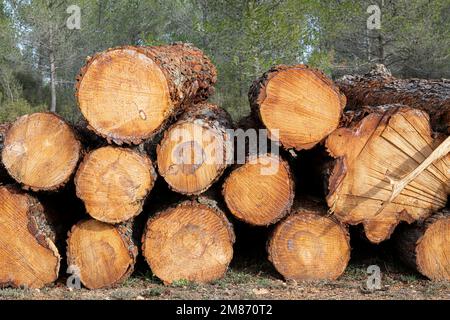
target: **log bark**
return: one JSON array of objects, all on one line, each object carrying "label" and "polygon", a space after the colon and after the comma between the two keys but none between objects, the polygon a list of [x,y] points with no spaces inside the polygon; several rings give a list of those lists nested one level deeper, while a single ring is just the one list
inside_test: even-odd
[{"label": "log bark", "polygon": [[425,276],[432,280],[439,281],[450,281],[450,211],[443,210],[422,222],[411,225],[405,226],[397,233],[395,239],[397,252],[402,261]]},{"label": "log bark", "polygon": [[159,213],[148,220],[142,239],[142,252],[153,273],[165,283],[169,284],[177,280],[185,280],[202,283],[213,281],[223,277],[233,256],[234,231],[231,225],[223,212],[217,206],[216,202],[200,197],[194,200],[183,202]]},{"label": "log bark", "polygon": [[3,149],[5,137],[8,130],[11,125],[10,123],[3,123],[5,124],[0,124],[0,183],[4,182],[8,180],[9,176],[1,160],[1,154]]},{"label": "log bark", "polygon": [[0,287],[11,286],[17,288],[21,287],[40,288],[57,280],[60,264],[60,256],[54,243],[55,239],[55,234],[52,226],[48,223],[46,215],[42,206],[35,198],[11,186],[0,186]]},{"label": "log bark", "polygon": [[114,287],[126,280],[130,276],[133,271],[138,251],[132,237],[131,221],[125,224],[113,225],[91,219],[81,221],[72,228],[68,236],[67,245],[67,253],[68,265],[75,276],[78,276],[82,284],[89,289],[109,288]]},{"label": "log bark", "polygon": [[72,129],[63,119],[56,115],[51,113],[35,113],[20,117],[12,124],[6,136],[2,153],[2,161],[9,174],[26,189],[30,189],[34,191],[53,191],[65,185],[75,171],[80,156],[81,146]]},{"label": "log bark", "polygon": [[298,65],[290,66],[280,65],[271,68],[253,83],[249,91],[249,99],[253,114],[258,117],[263,125],[268,129],[270,138],[277,140],[287,149],[294,149],[298,150],[309,149],[320,142],[329,134],[338,127],[340,117],[346,102],[345,96],[341,94],[336,86],[320,71],[304,65]]},{"label": "log bark", "polygon": [[172,45],[149,47],[137,47],[127,46],[110,49],[89,58],[77,77],[76,90],[76,96],[80,110],[94,132],[112,142],[119,144],[138,144],[151,137],[172,117],[177,115],[186,107],[194,103],[205,101],[213,92],[213,86],[216,81],[216,69],[202,51],[188,44],[177,43]]},{"label": "log bark", "polygon": [[229,163],[228,159],[232,146],[232,135],[226,130],[232,128],[232,120],[226,111],[215,105],[203,103],[194,106],[182,115],[177,122],[166,131],[157,149],[157,158],[158,170],[160,174],[174,191],[189,195],[197,195],[207,190],[223,173]]},{"label": "log bark", "polygon": [[336,159],[329,180],[327,201],[330,209],[341,222],[354,225],[362,223],[367,237],[372,243],[378,243],[389,238],[395,228],[400,221],[412,222],[424,219],[445,206],[450,188],[450,154],[436,161],[409,184],[396,199],[384,207],[383,204],[391,197],[392,189],[389,179],[399,180],[419,166],[443,140],[442,136],[433,137],[427,112],[399,105],[388,105],[376,108],[371,107],[347,113],[342,122],[342,127],[332,133],[327,139],[325,144],[331,156]]},{"label": "log bark", "polygon": [[86,155],[80,165],[75,177],[76,192],[78,197],[83,200],[87,211],[91,217],[103,222],[112,223],[118,223],[123,222],[138,215],[142,210],[145,199],[152,189],[155,183],[157,176],[150,158],[146,155],[134,150],[117,147],[107,146],[92,151]]},{"label": "log bark", "polygon": [[265,226],[275,223],[285,216],[291,209],[293,202],[295,191],[295,186],[291,171],[289,164],[278,155],[267,153],[268,154],[255,155],[249,156],[244,164],[234,169],[224,182],[222,191],[226,204],[231,213],[239,219],[252,225]]},{"label": "log bark", "polygon": [[437,80],[413,79],[398,79],[392,76],[384,65],[376,65],[368,74],[361,76],[355,75],[348,75],[336,82],[340,89],[347,96],[347,110],[352,110],[360,108],[362,106],[376,106],[388,104],[403,104],[413,108],[423,110],[430,114],[431,120],[431,125],[434,131],[450,134],[450,80],[445,79]]},{"label": "log bark", "polygon": [[295,208],[289,216],[277,224],[268,242],[268,249],[269,259],[277,270],[286,279],[292,279],[297,281],[312,280],[336,280],[345,270],[350,258],[350,240],[347,228],[333,217],[328,215],[326,205],[310,200],[302,200],[295,204]]}]

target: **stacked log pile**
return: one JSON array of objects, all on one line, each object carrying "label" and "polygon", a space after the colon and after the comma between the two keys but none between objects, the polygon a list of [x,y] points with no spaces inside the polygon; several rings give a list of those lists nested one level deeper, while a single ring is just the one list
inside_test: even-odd
[{"label": "stacked log pile", "polygon": [[[347,76],[335,83],[318,70],[304,65],[274,66],[250,85],[249,98],[252,113],[235,127],[226,110],[209,102],[217,77],[215,67],[202,51],[188,44],[178,44],[150,47],[120,47],[107,50],[89,58],[77,77],[76,98],[84,120],[73,126],[51,112],[25,115],[10,124],[0,125],[0,286],[40,288],[59,279],[61,261],[67,262],[68,270],[88,289],[116,287],[133,273],[138,255],[142,255],[152,272],[166,284],[181,280],[205,283],[223,277],[232,261],[236,236],[232,223],[251,225],[271,232],[267,239],[267,257],[284,279],[305,280],[337,279],[345,270],[350,258],[349,226],[362,224],[368,241],[379,243],[393,237],[398,249],[398,257],[432,280],[450,280],[450,215],[444,208],[450,191],[450,159],[447,151],[435,158],[434,151],[448,136],[450,83],[446,81],[408,80],[395,79],[381,67],[365,76]],[[38,200],[53,194],[75,194],[83,206],[82,219],[69,225],[55,225],[74,219],[53,219],[66,213],[60,208],[48,211]],[[326,182],[326,195],[308,194],[308,179],[315,173]],[[426,161],[430,162],[392,198],[392,183],[402,179]],[[313,154],[321,158],[308,162],[312,167],[298,168],[298,159]],[[65,239],[65,246],[61,248],[56,239]],[[308,171],[308,175],[297,175],[298,170]],[[271,148],[258,148],[268,142]],[[256,138],[247,132],[255,130]],[[324,159],[325,150],[330,158]]]}]

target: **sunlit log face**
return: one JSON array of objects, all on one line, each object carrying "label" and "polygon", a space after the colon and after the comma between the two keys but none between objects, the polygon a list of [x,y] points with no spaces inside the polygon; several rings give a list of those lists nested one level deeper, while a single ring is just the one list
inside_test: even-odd
[{"label": "sunlit log face", "polygon": [[36,113],[27,115],[21,117],[13,123],[6,136],[2,153],[2,161],[11,176],[17,181],[27,187],[37,191],[42,190],[54,190],[65,184],[72,175],[77,165],[79,158],[81,146],[71,129],[64,120],[54,114],[48,113]]}]

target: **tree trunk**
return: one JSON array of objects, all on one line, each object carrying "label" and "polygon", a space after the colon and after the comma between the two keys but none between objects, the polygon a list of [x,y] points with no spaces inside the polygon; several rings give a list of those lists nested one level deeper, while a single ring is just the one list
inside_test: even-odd
[{"label": "tree trunk", "polygon": [[157,133],[168,120],[182,111],[193,103],[204,101],[212,94],[216,80],[216,69],[202,51],[188,44],[179,44],[155,47],[135,47],[129,46],[114,48],[98,54],[88,59],[87,63],[81,70],[76,82],[76,95],[81,112],[88,122],[91,129],[101,136],[118,144],[126,143],[138,144]]},{"label": "tree trunk", "polygon": [[148,156],[133,150],[116,147],[109,146],[94,150],[87,154],[80,165],[75,177],[76,192],[78,197],[83,200],[87,212],[94,218],[101,221],[109,223],[116,223],[123,222],[139,214],[142,210],[144,201],[154,185],[157,176],[152,163]]},{"label": "tree trunk", "polygon": [[352,110],[357,109],[363,106],[376,106],[388,104],[403,104],[413,108],[421,109],[430,114],[432,129],[437,132],[450,133],[450,81],[445,79],[439,80],[409,79],[397,79],[391,75],[384,65],[376,65],[372,71],[363,76],[356,76],[348,75],[336,82],[340,89],[347,96],[347,109]]},{"label": "tree trunk", "polygon": [[287,149],[294,149],[298,150],[309,149],[321,141],[337,127],[345,104],[345,98],[331,81],[321,72],[304,65],[287,66],[281,65],[272,68],[252,84],[249,91],[249,99],[252,111],[261,121],[264,126],[268,129],[270,138],[277,140]]},{"label": "tree trunk", "polygon": [[157,149],[157,160],[159,173],[174,191],[189,195],[200,194],[206,190],[221,176],[227,166],[232,147],[232,138],[230,132],[225,131],[232,127],[230,117],[226,111],[212,104],[204,103],[194,106],[181,116],[179,120],[166,131]]},{"label": "tree trunk", "polygon": [[276,225],[268,243],[268,249],[269,259],[285,279],[291,279],[299,281],[310,280],[335,280],[344,272],[350,258],[350,249],[349,236],[346,227],[327,214],[327,208],[317,202],[304,200],[297,204],[292,214]]},{"label": "tree trunk", "polygon": [[396,247],[399,257],[409,266],[415,269],[428,278],[437,281],[450,281],[450,211],[444,211],[430,217],[424,222],[403,227],[396,236]]},{"label": "tree trunk", "polygon": [[148,220],[142,240],[142,252],[153,273],[165,283],[169,284],[177,280],[185,280],[204,283],[219,279],[224,275],[233,256],[234,232],[224,213],[218,208],[215,202],[202,197],[192,201],[187,201],[163,211]]},{"label": "tree trunk", "polygon": [[295,191],[294,182],[290,168],[287,162],[280,157],[274,154],[267,153],[262,155],[253,155],[248,158],[245,164],[234,169],[224,182],[222,192],[226,203],[231,213],[239,219],[245,222],[253,225],[264,226],[272,224],[284,217],[290,210],[293,203]]},{"label": "tree trunk", "polygon": [[60,265],[60,256],[54,243],[55,239],[54,231],[48,223],[43,208],[37,199],[10,186],[0,186],[0,286],[39,288],[53,282],[57,279]]},{"label": "tree trunk", "polygon": [[49,33],[49,50],[50,72],[50,76],[51,98],[51,103],[50,112],[56,112],[56,71],[55,58],[53,42],[53,31],[52,26],[50,26]]},{"label": "tree trunk", "polygon": [[392,189],[389,179],[399,180],[420,165],[442,141],[443,137],[433,138],[428,116],[425,112],[400,105],[389,105],[376,108],[368,108],[346,113],[342,126],[328,137],[325,144],[331,156],[336,158],[329,180],[327,202],[332,211],[341,222],[354,225],[362,223],[367,237],[374,244],[389,238],[394,229],[400,221],[412,222],[423,219],[445,206],[450,188],[449,180],[450,174],[449,166],[450,154],[436,161],[411,182],[393,201],[384,207],[383,205],[390,197]]},{"label": "tree trunk", "polygon": [[133,271],[138,251],[132,239],[132,234],[131,221],[126,224],[114,225],[107,224],[93,219],[88,219],[80,222],[74,226],[68,236],[67,245],[67,256],[69,269],[77,276],[83,285],[90,289],[94,289],[114,287],[127,279]]},{"label": "tree trunk", "polygon": [[50,113],[33,113],[35,114],[25,115],[16,120],[12,125],[8,132],[4,142],[4,147],[2,151],[2,161],[9,174],[26,188],[36,191],[51,191],[57,189],[62,186],[67,182],[74,172],[78,162],[80,154],[81,146],[70,126],[61,118],[54,114]]}]

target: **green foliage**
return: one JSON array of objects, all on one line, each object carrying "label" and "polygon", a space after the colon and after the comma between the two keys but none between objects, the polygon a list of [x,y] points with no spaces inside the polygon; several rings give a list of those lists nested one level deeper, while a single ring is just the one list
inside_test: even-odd
[{"label": "green foliage", "polygon": [[[383,62],[399,77],[450,78],[450,0],[244,0],[79,0],[75,1],[63,0],[0,0],[0,89],[1,117],[11,119],[28,108],[32,110],[51,106],[50,52],[54,57],[57,112],[75,122],[80,115],[73,96],[74,79],[86,57],[110,47],[127,44],[142,45],[156,45],[178,41],[191,42],[206,52],[218,67],[218,81],[213,101],[227,109],[235,120],[249,113],[247,91],[252,81],[275,64],[287,64],[308,63],[335,77],[348,73],[363,73],[374,63]],[[74,3],[81,8],[81,30],[69,30],[65,25],[68,15],[66,8]],[[378,4],[381,10],[381,30],[367,30],[368,5]],[[14,104],[20,111],[11,110]]]},{"label": "green foliage", "polygon": [[0,123],[11,121],[15,120],[18,117],[24,114],[48,110],[46,106],[41,104],[42,105],[33,106],[28,103],[26,99],[21,98],[15,101],[9,100],[0,104]]}]

